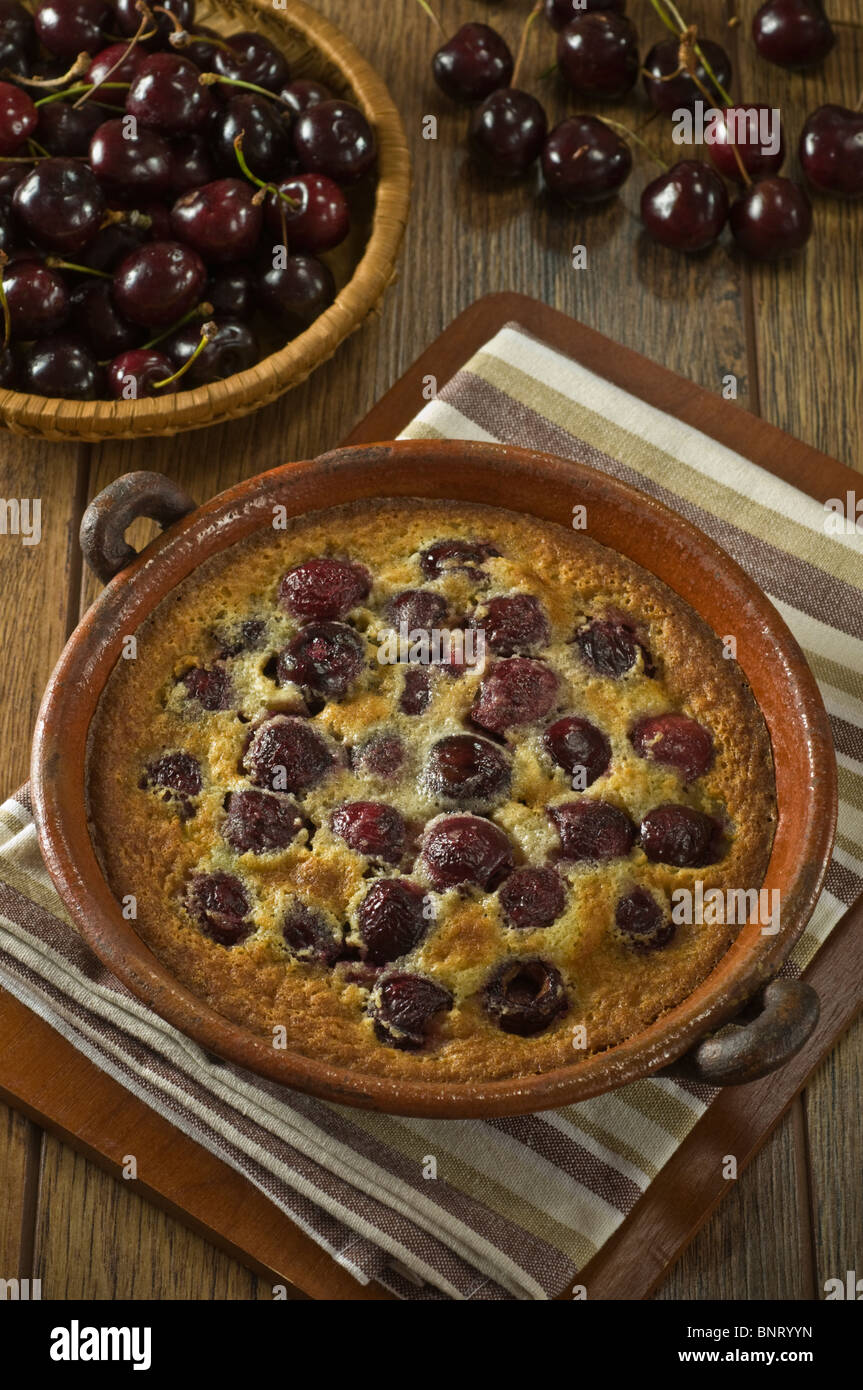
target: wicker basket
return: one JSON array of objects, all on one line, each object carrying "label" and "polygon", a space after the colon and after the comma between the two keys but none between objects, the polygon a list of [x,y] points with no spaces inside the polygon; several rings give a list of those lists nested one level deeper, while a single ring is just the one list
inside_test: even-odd
[{"label": "wicker basket", "polygon": [[306,331],[247,370],[219,382],[159,398],[149,397],[133,401],[75,401],[0,390],[0,421],[15,433],[53,441],[92,441],[169,435],[243,416],[267,404],[308,377],[376,307],[395,276],[395,265],[409,209],[411,176],[409,156],[403,126],[384,83],[340,31],[299,0],[283,0],[283,8],[275,8],[271,0],[205,0],[197,6],[196,21],[224,33],[256,29],[285,52],[295,76],[313,76],[359,106],[376,130],[379,148],[378,176],[366,219],[356,217],[349,237],[342,247],[324,257],[335,275],[338,292],[334,302]]}]

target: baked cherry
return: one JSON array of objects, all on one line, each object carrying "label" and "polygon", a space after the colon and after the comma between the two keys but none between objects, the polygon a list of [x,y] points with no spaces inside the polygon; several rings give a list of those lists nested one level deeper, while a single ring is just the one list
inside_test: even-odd
[{"label": "baked cherry", "polygon": [[403,686],[399,707],[402,713],[414,717],[424,713],[431,701],[431,690],[429,674],[427,670],[419,667],[412,667],[404,672]]},{"label": "baked cherry", "polygon": [[395,734],[380,733],[373,736],[358,748],[352,751],[352,763],[356,770],[365,775],[388,782],[396,779],[401,771],[405,761],[405,750],[401,739]]},{"label": "baked cherry", "polygon": [[72,313],[76,327],[98,359],[113,358],[135,347],[141,340],[142,331],[125,322],[117,312],[112,299],[110,283],[100,279],[84,281],[73,290],[70,297]]},{"label": "baked cherry", "polygon": [[192,246],[205,261],[216,264],[246,259],[254,252],[261,229],[263,214],[260,204],[254,201],[254,187],[237,177],[217,180],[185,194],[175,202],[171,212],[171,230],[175,238]]},{"label": "baked cherry", "polygon": [[253,272],[248,267],[233,265],[216,269],[211,276],[204,291],[204,299],[213,306],[214,318],[226,318],[236,321],[242,321],[252,318],[256,308]]},{"label": "baked cherry", "polygon": [[281,114],[269,100],[259,94],[238,92],[230,97],[225,107],[216,111],[211,119],[209,130],[216,158],[226,174],[238,173],[238,161],[234,141],[242,135],[242,153],[247,166],[256,177],[266,181],[282,179],[292,172],[290,154],[291,147],[289,126]]},{"label": "baked cherry", "polygon": [[288,255],[285,259],[264,259],[258,267],[257,290],[264,308],[289,332],[298,334],[311,324],[335,299],[335,282],[329,267],[311,255]]},{"label": "baked cherry", "polygon": [[184,674],[181,680],[189,699],[198,702],[203,709],[209,712],[219,711],[231,708],[232,693],[229,675],[225,667],[220,665],[216,665],[210,668],[193,667]]},{"label": "baked cherry", "polygon": [[70,313],[70,299],[65,283],[57,272],[35,261],[14,261],[2,269],[2,282],[9,314],[13,338],[27,340],[54,335],[65,323]]},{"label": "baked cherry", "polygon": [[705,774],[713,763],[713,739],[709,731],[696,721],[683,714],[668,713],[654,716],[644,716],[635,723],[630,732],[630,742],[639,756],[671,767],[678,771],[685,782],[690,782]]},{"label": "baked cherry", "polygon": [[116,399],[142,399],[153,394],[173,394],[178,386],[172,382],[166,385],[158,385],[167,381],[176,370],[170,358],[155,348],[138,348],[121,352],[109,365],[106,378],[109,394]]},{"label": "baked cherry", "polygon": [[35,29],[40,41],[49,52],[57,57],[72,59],[82,52],[93,53],[104,46],[104,32],[110,25],[111,9],[105,0],[41,0],[34,12]]},{"label": "baked cherry", "polygon": [[557,63],[562,76],[573,91],[580,96],[614,99],[624,96],[635,84],[639,70],[638,35],[634,25],[621,13],[603,11],[583,13],[574,18],[559,32],[557,42]]},{"label": "baked cherry", "polygon": [[513,75],[513,59],[509,47],[499,33],[489,25],[472,22],[463,25],[434,55],[432,66],[435,81],[440,89],[453,100],[464,102],[481,101],[494,91],[508,86]]},{"label": "baked cherry", "polygon": [[707,147],[710,160],[723,177],[741,185],[745,182],[735,151],[736,150],[749,178],[756,180],[778,172],[784,160],[785,149],[780,126],[778,146],[774,152],[765,152],[766,147],[759,130],[760,112],[766,112],[772,124],[774,109],[762,104],[749,107],[724,108],[722,118],[714,125],[714,141]]},{"label": "baked cherry", "polygon": [[69,336],[39,338],[26,352],[21,365],[21,390],[47,397],[64,397],[70,399],[93,400],[96,396],[100,380],[97,362],[81,339]]},{"label": "baked cherry", "polygon": [[555,966],[538,958],[523,958],[506,962],[495,973],[485,988],[483,1003],[486,1011],[504,1032],[524,1036],[533,1036],[548,1027],[569,1006],[561,975]]},{"label": "baked cherry", "polygon": [[807,118],[800,138],[799,158],[809,184],[819,192],[850,199],[863,196],[863,112],[828,103],[820,107]]},{"label": "baked cherry", "polygon": [[587,12],[601,11],[626,13],[626,0],[545,0],[544,9],[545,17],[553,29],[560,30],[574,19]]},{"label": "baked cherry", "polygon": [[641,196],[641,215],[645,226],[653,239],[663,245],[689,253],[701,251],[717,239],[727,221],[729,202],[724,183],[717,173],[704,161],[686,160],[678,163],[647,185]]},{"label": "baked cherry", "polygon": [[624,623],[603,619],[589,622],[575,634],[575,642],[584,661],[601,675],[611,678],[620,678],[634,667],[639,651],[641,651],[646,674],[652,674],[652,663],[650,654],[637,637],[633,628]]},{"label": "baked cherry", "polygon": [[648,859],[681,867],[700,867],[715,861],[719,857],[717,842],[717,825],[712,817],[689,806],[669,803],[650,810],[642,820],[640,828],[640,842]]},{"label": "baked cherry", "polygon": [[556,721],[545,732],[543,743],[556,764],[564,769],[571,778],[579,775],[579,790],[585,789],[606,773],[611,761],[611,745],[606,735],[586,718],[573,715],[568,715]]},{"label": "baked cherry", "polygon": [[219,657],[222,659],[239,656],[260,649],[266,636],[266,625],[262,619],[245,619],[240,622],[214,632],[214,638],[219,644]]},{"label": "baked cherry", "polygon": [[443,737],[431,747],[424,769],[424,781],[431,794],[439,801],[485,806],[493,804],[507,791],[510,779],[510,765],[508,757],[502,749],[487,739],[468,734]]},{"label": "baked cherry", "polygon": [[28,137],[35,132],[39,121],[39,113],[31,97],[20,88],[4,80],[0,85],[0,156],[14,156],[24,144]]},{"label": "baked cherry", "polygon": [[760,260],[775,260],[794,253],[802,248],[810,238],[812,227],[812,209],[807,195],[801,186],[786,178],[775,176],[754,183],[731,205],[729,224],[735,240],[748,255]]},{"label": "baked cherry", "polygon": [[172,141],[170,151],[170,184],[172,192],[178,195],[186,193],[197,187],[213,182],[215,177],[215,169],[210,147],[203,135],[191,135]]},{"label": "baked cherry", "polygon": [[358,908],[358,923],[365,950],[365,959],[374,965],[382,965],[409,953],[425,935],[429,922],[426,909],[427,899],[423,889],[408,880],[400,878],[376,879]]},{"label": "baked cherry", "polygon": [[39,144],[51,155],[70,158],[88,155],[92,137],[104,119],[104,111],[94,104],[89,103],[77,108],[68,102],[56,101],[40,107],[36,137]]},{"label": "baked cherry", "polygon": [[290,79],[288,63],[284,56],[269,40],[255,32],[245,31],[231,35],[224,41],[228,46],[217,48],[214,57],[214,70],[223,76],[244,81],[277,93]]},{"label": "baked cherry", "polygon": [[385,610],[385,618],[396,630],[405,630],[409,634],[415,632],[427,632],[433,629],[442,627],[446,619],[447,607],[445,599],[439,594],[431,590],[406,590],[396,595],[388,601]]},{"label": "baked cherry", "polygon": [[551,193],[575,202],[592,203],[608,197],[617,191],[629,176],[632,166],[632,156],[627,142],[599,118],[589,115],[567,117],[551,131],[543,147],[541,161],[545,184]]},{"label": "baked cherry", "polygon": [[281,236],[283,228],[291,251],[319,253],[332,249],[343,242],[350,229],[350,216],[347,202],[340,188],[332,179],[316,174],[300,174],[284,180],[277,185],[281,197],[272,193],[268,195],[266,205],[267,225],[275,235]]},{"label": "baked cherry", "polygon": [[378,984],[370,1000],[369,1013],[374,1020],[375,1034],[379,1041],[401,1050],[418,1050],[427,1042],[431,1023],[435,1016],[452,1008],[452,994],[426,977],[405,973],[394,973]]},{"label": "baked cherry", "polygon": [[518,89],[506,87],[492,92],[471,114],[468,131],[469,148],[474,161],[484,173],[497,177],[520,177],[526,174],[541,152],[547,132],[547,118],[543,108],[533,95]]},{"label": "baked cherry", "polygon": [[470,719],[482,728],[501,735],[511,727],[534,722],[548,714],[557,699],[559,684],[558,676],[543,662],[531,658],[513,657],[496,663],[482,681],[470,712]]},{"label": "baked cherry", "polygon": [[257,789],[246,789],[230,793],[227,802],[227,814],[222,826],[222,835],[228,845],[239,853],[248,852],[259,854],[282,850],[288,847],[304,827],[304,820],[295,802],[288,796]]},{"label": "baked cherry", "polygon": [[786,68],[803,69],[816,65],[823,60],[832,49],[836,41],[834,32],[820,0],[769,0],[756,12],[752,22],[752,37],[759,55],[770,62]]},{"label": "baked cherry", "polygon": [[243,767],[256,785],[273,790],[299,794],[318,784],[333,766],[335,760],[322,736],[303,719],[277,714],[259,726],[252,735],[243,757]]},{"label": "baked cherry", "polygon": [[549,633],[548,622],[541,604],[534,595],[516,594],[492,598],[470,621],[470,627],[484,632],[486,643],[494,653],[500,656],[524,655],[535,647],[548,641]]},{"label": "baked cherry", "polygon": [[474,884],[487,891],[493,891],[513,869],[512,847],[505,833],[492,822],[471,813],[438,817],[427,825],[423,841],[422,860],[432,885],[440,891],[463,884]]},{"label": "baked cherry", "polygon": [[291,954],[302,961],[331,966],[340,956],[343,942],[335,934],[323,914],[297,899],[287,909],[282,924],[282,934]]},{"label": "baked cherry", "polygon": [[168,327],[191,309],[200,301],[207,277],[205,263],[193,249],[174,241],[154,241],[146,244],[129,255],[118,268],[113,285],[114,300],[121,314],[131,322],[153,328]]},{"label": "baked cherry", "polygon": [[[724,101],[699,54],[695,54],[697,82],[682,66],[680,56],[680,38],[667,38],[655,44],[644,59],[643,86],[651,104],[662,113],[670,115],[678,110],[686,108],[693,109],[697,101],[707,102],[701,87],[706,88],[717,105],[723,105]],[[721,46],[711,40],[698,37],[697,43],[719,83],[727,91],[732,75],[732,67],[727,54]]]},{"label": "baked cherry", "polygon": [[561,804],[549,808],[549,815],[560,839],[562,859],[576,861],[598,861],[628,856],[635,838],[635,829],[626,813],[610,803],[597,799],[585,799]]},{"label": "baked cherry", "polygon": [[281,87],[278,94],[282,102],[286,104],[290,112],[296,117],[311,107],[335,99],[332,91],[322,83],[312,79],[295,79]]},{"label": "baked cherry", "polygon": [[371,577],[367,569],[358,563],[326,557],[315,557],[295,566],[284,575],[279,586],[279,602],[291,615],[302,622],[343,618],[367,597],[371,588]]},{"label": "baked cherry", "polygon": [[199,70],[184,58],[170,53],[158,53],[148,56],[142,63],[127,92],[125,110],[142,125],[175,136],[184,135],[201,130],[214,107],[208,90],[199,83]]},{"label": "baked cherry", "polygon": [[141,197],[159,197],[167,193],[171,186],[171,151],[167,142],[159,133],[142,126],[131,132],[127,131],[125,119],[119,118],[102,123],[93,135],[89,148],[89,162],[93,172],[112,198],[132,203]]},{"label": "baked cherry", "polygon": [[565,904],[565,891],[563,882],[558,872],[553,867],[527,867],[517,869],[508,876],[497,893],[506,925],[521,930],[534,930],[548,927],[562,914]]},{"label": "baked cherry", "polygon": [[446,539],[434,543],[420,554],[420,567],[425,577],[431,579],[454,572],[461,572],[478,582],[489,578],[480,568],[487,559],[499,556],[499,551],[488,543],[465,541],[457,539]]},{"label": "baked cherry", "polygon": [[142,785],[162,789],[167,793],[176,793],[182,797],[193,797],[199,795],[203,785],[199,761],[187,752],[177,751],[164,754],[154,762],[148,765],[142,780]]},{"label": "baked cherry", "polygon": [[294,682],[316,695],[331,699],[341,698],[363,668],[366,648],[363,638],[351,627],[346,624],[330,621],[308,623],[296,634],[279,656],[277,677],[280,684]]},{"label": "baked cherry", "polygon": [[39,163],[16,188],[13,198],[16,215],[29,236],[40,246],[67,256],[76,254],[90,242],[98,231],[106,210],[105,195],[93,172],[79,161],[52,157]]},{"label": "baked cherry", "polygon": [[675,934],[675,925],[663,911],[651,893],[643,887],[636,887],[618,900],[615,910],[615,924],[630,945],[641,951],[648,951],[666,946]]},{"label": "baked cherry", "polygon": [[293,138],[295,150],[304,171],[326,175],[341,184],[356,182],[371,170],[377,158],[377,146],[374,133],[362,111],[350,103],[337,99],[316,104],[306,109],[296,120]]},{"label": "baked cherry", "polygon": [[331,828],[353,850],[372,859],[395,864],[400,860],[404,851],[406,830],[403,818],[395,808],[384,803],[359,801],[345,803],[334,811],[331,818]]},{"label": "baked cherry", "polygon": [[209,874],[194,874],[188,885],[185,898],[185,909],[205,934],[218,944],[227,947],[241,943],[253,932],[254,926],[247,918],[252,907],[246,890],[238,878],[225,872],[219,871]]},{"label": "baked cherry", "polygon": [[190,322],[176,331],[160,344],[170,357],[175,371],[191,363],[183,378],[177,384],[181,390],[222,380],[249,369],[261,357],[257,337],[248,324],[228,320],[210,321],[206,344],[200,351],[201,325]]}]

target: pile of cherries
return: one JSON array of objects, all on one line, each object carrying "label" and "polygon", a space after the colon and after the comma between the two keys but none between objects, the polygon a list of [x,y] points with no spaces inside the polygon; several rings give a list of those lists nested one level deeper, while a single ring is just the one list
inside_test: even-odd
[{"label": "pile of cherries", "polygon": [[224,36],[195,23],[195,0],[115,0],[38,0],[32,14],[16,0],[0,0],[0,385],[51,397],[136,399],[202,385],[239,373],[307,328],[333,301],[336,281],[322,256],[345,241],[352,219],[346,191],[368,177],[376,164],[376,136],[362,112],[315,80],[293,79],[283,53],[254,31]]},{"label": "pile of cherries", "polygon": [[[786,154],[781,141],[775,153],[763,154],[759,134],[747,127],[743,136],[730,112],[769,109],[747,102],[735,107],[727,91],[733,71],[725,49],[686,26],[670,0],[653,0],[654,10],[672,32],[640,58],[638,32],[626,13],[626,0],[539,0],[523,31],[521,53],[529,24],[541,8],[557,36],[556,70],[576,99],[618,100],[630,92],[640,78],[651,106],[663,115],[694,108],[696,102],[722,112],[715,143],[707,145],[709,160],[683,159],[647,185],[641,197],[641,216],[648,233],[660,243],[685,252],[700,251],[717,240],[727,221],[735,242],[751,257],[770,260],[786,256],[804,246],[812,231],[812,208],[804,186],[778,174]],[[491,25],[466,23],[433,55],[433,74],[440,89],[451,99],[472,105],[467,137],[472,158],[481,170],[494,177],[523,177],[539,159],[546,189],[574,205],[597,202],[617,192],[632,172],[630,137],[643,144],[632,131],[590,114],[569,115],[551,130],[541,101],[518,87],[518,67],[504,38]],[[805,121],[799,144],[800,163],[811,189],[844,198],[863,197],[863,113],[830,103],[815,110]],[[835,44],[835,34],[820,0],[766,0],[753,19],[752,38],[761,57],[788,69],[805,70],[821,62]],[[724,179],[742,189],[731,203]]]}]

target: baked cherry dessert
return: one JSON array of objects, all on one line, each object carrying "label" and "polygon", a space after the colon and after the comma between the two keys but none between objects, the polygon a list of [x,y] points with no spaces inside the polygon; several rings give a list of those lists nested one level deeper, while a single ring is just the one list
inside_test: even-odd
[{"label": "baked cherry dessert", "polygon": [[[117,663],[95,718],[87,783],[94,841],[109,882],[118,897],[135,892],[140,936],[182,983],[234,1021],[264,1036],[283,1026],[292,1050],[378,1075],[463,1080],[532,1074],[571,1063],[574,1029],[586,1029],[588,1054],[630,1038],[690,993],[732,944],[738,927],[676,920],[676,893],[762,884],[776,819],[771,753],[764,722],[742,673],[696,614],[654,577],[578,532],[485,506],[410,499],[360,502],[296,518],[281,532],[268,528],[209,560],[179,585],[137,632],[138,661]],[[436,639],[453,632],[483,634],[484,658],[453,670]],[[138,346],[124,355],[142,381],[176,366],[160,349]]]}]

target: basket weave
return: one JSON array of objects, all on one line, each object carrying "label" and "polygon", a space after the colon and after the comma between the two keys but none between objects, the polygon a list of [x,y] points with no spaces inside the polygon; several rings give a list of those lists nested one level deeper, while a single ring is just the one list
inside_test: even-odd
[{"label": "basket weave", "polygon": [[212,0],[197,7],[196,21],[224,33],[256,29],[287,55],[294,76],[313,76],[360,107],[376,131],[379,152],[377,180],[369,227],[361,228],[364,242],[359,259],[345,263],[351,244],[326,257],[340,287],[332,305],[303,333],[247,370],[219,382],[159,398],[147,397],[134,401],[75,401],[0,390],[0,421],[15,433],[53,441],[86,441],[163,436],[241,417],[267,404],[306,379],[374,310],[395,277],[395,265],[409,211],[411,179],[410,162],[403,126],[385,84],[338,29],[299,0],[281,0],[282,8],[275,8],[272,0]]}]

